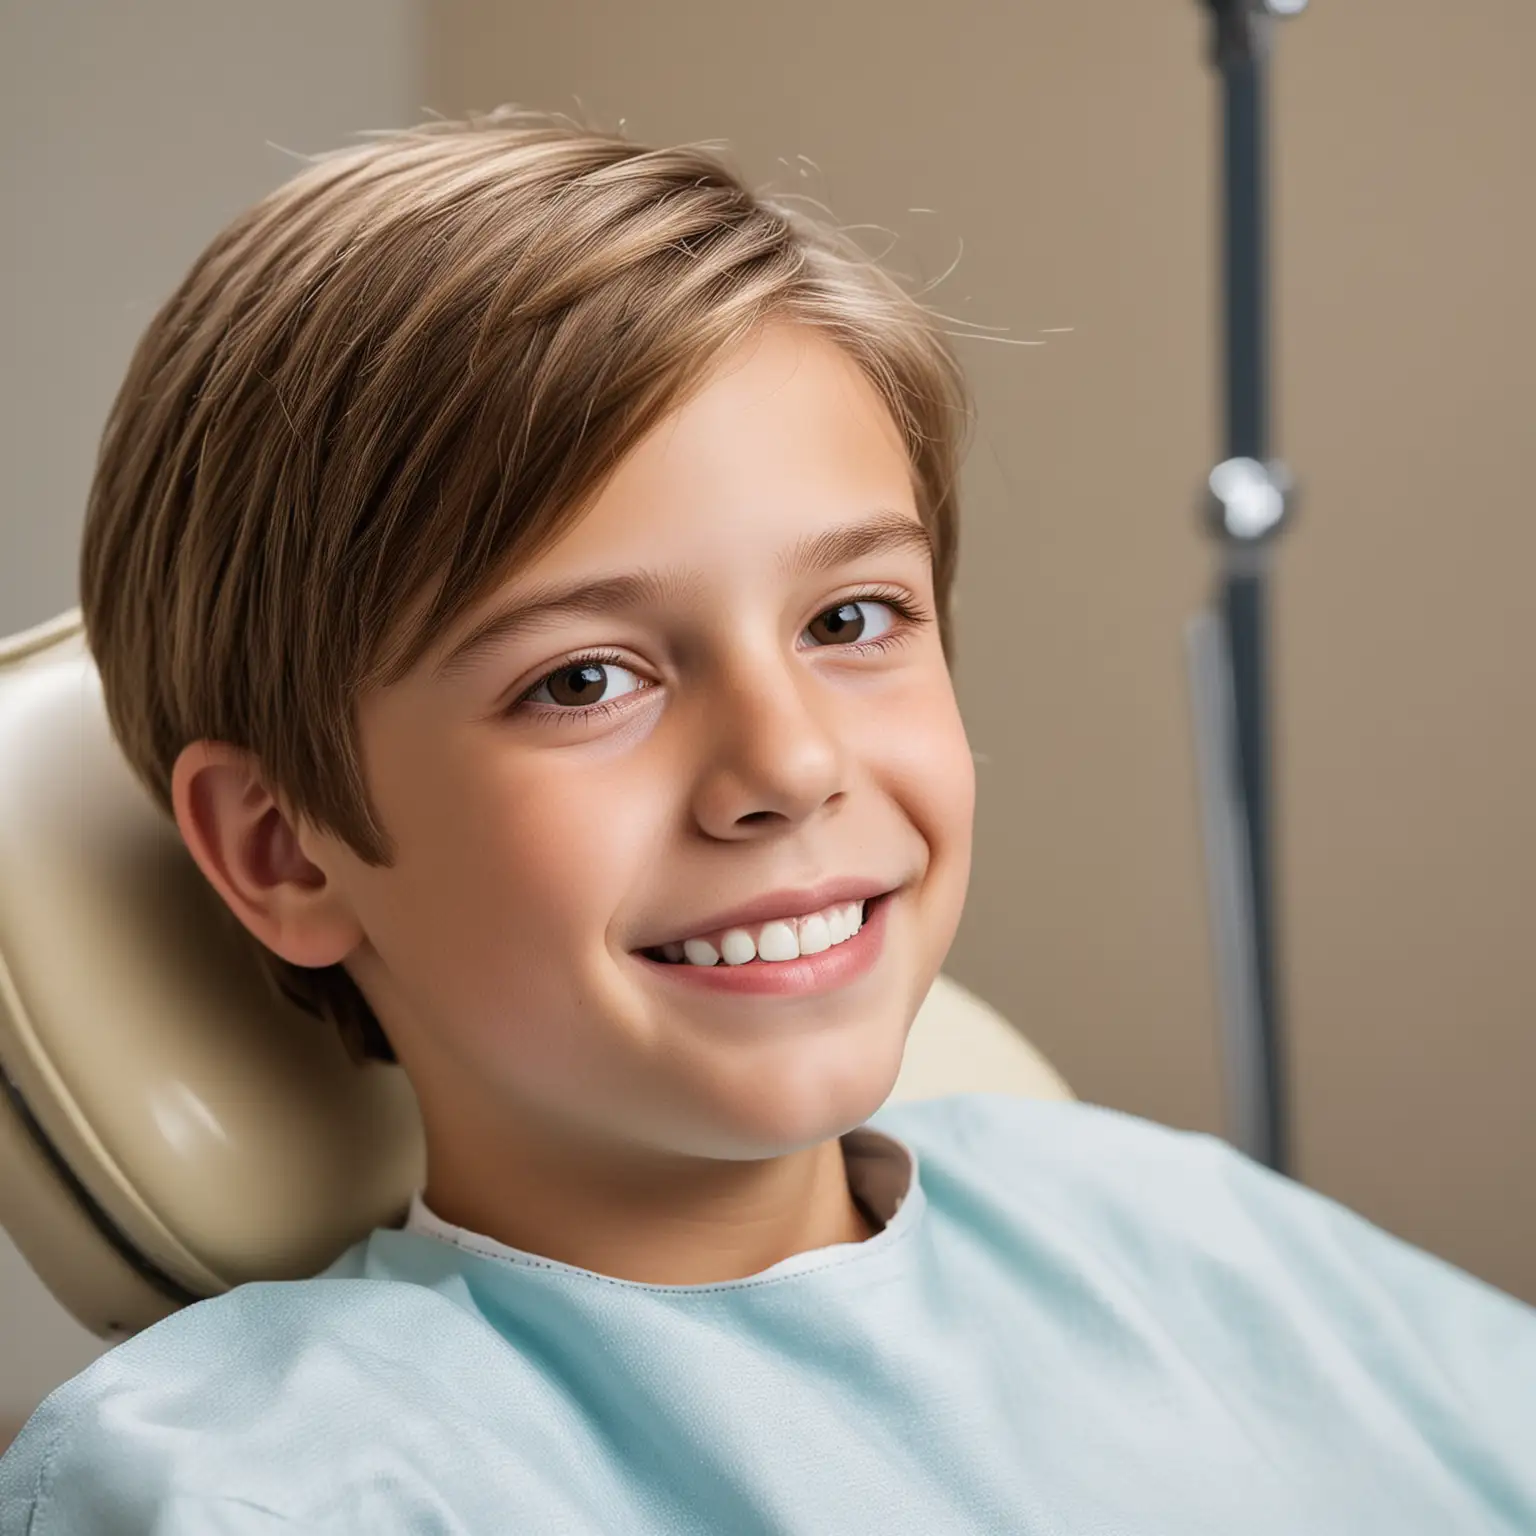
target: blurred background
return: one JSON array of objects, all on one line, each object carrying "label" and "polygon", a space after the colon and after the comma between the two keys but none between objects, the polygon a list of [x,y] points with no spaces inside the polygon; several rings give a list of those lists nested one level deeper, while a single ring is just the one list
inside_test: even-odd
[{"label": "blurred background", "polygon": [[[97,440],[135,341],[202,247],[239,210],[355,131],[517,104],[584,114],[641,142],[716,140],[757,185],[819,198],[896,272],[934,287],[926,302],[1018,342],[957,338],[980,408],[964,486],[956,684],[979,766],[974,873],[966,917],[945,969],[1006,1014],[1089,1100],[1180,1127],[1228,1133],[1184,645],[1185,621],[1208,600],[1217,555],[1194,510],[1219,444],[1216,86],[1197,0],[1144,3],[780,0],[774,6],[601,0],[263,0],[4,0],[0,18],[0,635],[76,605],[76,555]],[[1275,450],[1301,478],[1304,500],[1277,553],[1272,594],[1278,928],[1293,1176],[1472,1274],[1536,1304],[1536,807],[1536,535],[1530,463],[1536,300],[1536,209],[1529,155],[1536,133],[1536,9],[1520,0],[1319,0],[1277,32],[1273,75]],[[46,1394],[106,1350],[51,1299],[0,1233],[0,1446]]]}]

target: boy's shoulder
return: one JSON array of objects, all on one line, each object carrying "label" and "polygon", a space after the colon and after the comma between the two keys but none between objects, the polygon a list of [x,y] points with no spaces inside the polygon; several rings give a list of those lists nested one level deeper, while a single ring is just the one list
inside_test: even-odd
[{"label": "boy's shoulder", "polygon": [[[436,1291],[396,1280],[317,1278],[248,1282],[180,1309],[109,1350],[42,1400],[0,1462],[0,1536],[14,1533],[6,1512],[43,1511],[64,1495],[72,1512],[91,1489],[113,1504],[101,1517],[127,1521],[142,1513],[145,1524],[112,1524],[111,1529],[148,1529],[154,1512],[184,1505],[191,1511],[224,1504],[232,1490],[267,1481],[264,1471],[318,1451],[321,1435],[307,1451],[294,1451],[294,1422],[284,1405],[298,1384],[307,1400],[353,1404],[360,1420],[375,1411],[365,1387],[369,1372],[420,1381],[433,1373],[434,1351],[419,1348],[423,1337],[445,1340],[450,1331],[474,1327],[469,1316]],[[195,1438],[197,1455],[188,1455],[184,1446]],[[278,1517],[257,1500],[250,1507]]]},{"label": "boy's shoulder", "polygon": [[1234,1164],[1250,1161],[1216,1134],[1173,1127],[1103,1105],[1077,1100],[1044,1100],[997,1092],[968,1092],[885,1105],[868,1122],[906,1142],[917,1156],[922,1182],[954,1176],[981,1179],[1031,1202],[1065,1199],[1078,1206],[1085,1198],[1134,1200],[1143,1210],[1188,1211],[1191,1195],[1201,1191],[1211,1197],[1231,1182]]},{"label": "boy's shoulder", "polygon": [[1312,1308],[1336,1322],[1369,1318],[1385,1285],[1397,1304],[1419,1315],[1482,1317],[1513,1330],[1527,1353],[1536,1348],[1536,1308],[1374,1222],[1341,1200],[1270,1168],[1215,1134],[1176,1128],[1101,1105],[979,1092],[887,1105],[868,1122],[904,1140],[916,1154],[924,1195],[940,1216],[969,1225],[985,1220],[1004,1240],[1021,1232],[1074,1234],[1099,1255],[1127,1260],[1148,1297],[1196,1289],[1209,1296],[1268,1293],[1280,1308]]},{"label": "boy's shoulder", "polygon": [[1090,1147],[1136,1144],[1177,1158],[1211,1143],[1227,1145],[1209,1133],[1178,1128],[1104,1105],[1078,1099],[1045,1099],[1004,1092],[966,1091],[930,1098],[888,1101],[870,1119],[869,1124],[891,1128],[901,1124],[922,1138],[935,1135],[949,1142],[979,1148],[1000,1139],[1022,1143],[1039,1142],[1043,1149],[1059,1150],[1069,1155]]},{"label": "boy's shoulder", "polygon": [[[1034,1100],[1010,1094],[978,1092],[888,1106],[869,1122],[908,1143],[917,1158],[921,1186],[936,1227],[985,1228],[992,1241],[1009,1252],[1021,1241],[1066,1241],[1105,1260],[1129,1265],[1145,1295],[1156,1298],[1197,1278],[1200,1288],[1218,1291],[1238,1284],[1272,1289],[1293,1280],[1326,1294],[1340,1277],[1315,1260],[1344,1246],[1408,1251],[1408,1246],[1325,1194],[1271,1170],[1215,1134],[1178,1128],[1101,1105],[1075,1100]],[[1421,1256],[1449,1276],[1451,1267]]]}]

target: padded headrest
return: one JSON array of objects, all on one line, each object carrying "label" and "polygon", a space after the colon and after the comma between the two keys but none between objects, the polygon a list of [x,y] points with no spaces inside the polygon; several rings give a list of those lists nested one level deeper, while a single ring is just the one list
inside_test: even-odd
[{"label": "padded headrest", "polygon": [[[97,671],[84,642],[80,611],[76,609],[0,643],[0,1222],[50,1291],[86,1327],[103,1339],[120,1340],[190,1303],[248,1281],[313,1276],[376,1226],[398,1225],[425,1173],[425,1146],[416,1098],[400,1066],[350,1061],[337,1033],[274,993],[236,921],[129,768],[110,732]],[[1062,1099],[1072,1095],[1040,1055],[995,1012],[941,975],[914,1023],[893,1101],[976,1089]]]}]

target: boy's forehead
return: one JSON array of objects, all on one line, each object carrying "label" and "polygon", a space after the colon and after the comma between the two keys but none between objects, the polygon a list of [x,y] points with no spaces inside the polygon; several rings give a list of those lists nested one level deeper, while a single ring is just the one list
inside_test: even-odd
[{"label": "boy's forehead", "polygon": [[722,357],[683,399],[625,452],[613,469],[537,548],[507,561],[427,651],[426,680],[443,681],[467,672],[488,652],[523,636],[586,616],[672,610],[696,604],[724,581],[777,574],[790,580],[884,551],[904,550],[933,566],[933,543],[918,514],[918,477],[901,430],[858,364],[831,340],[805,328],[778,326],[750,338]]}]

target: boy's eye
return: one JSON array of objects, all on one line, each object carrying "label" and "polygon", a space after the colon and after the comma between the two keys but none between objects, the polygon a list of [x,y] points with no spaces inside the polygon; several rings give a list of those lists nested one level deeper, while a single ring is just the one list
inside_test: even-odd
[{"label": "boy's eye", "polygon": [[578,707],[610,700],[603,697],[612,678],[630,679],[631,687],[620,687],[619,693],[631,692],[641,684],[633,672],[612,662],[589,659],[571,665],[552,673],[526,696],[529,701],[550,703],[561,706]]},{"label": "boy's eye", "polygon": [[[861,610],[872,608],[885,608],[890,611],[890,604],[866,599],[847,601],[818,615],[807,628],[807,632],[815,634],[819,627],[822,633],[816,637],[830,644],[846,644],[871,639],[869,626]],[[884,630],[876,629],[873,634],[883,634]]]}]

